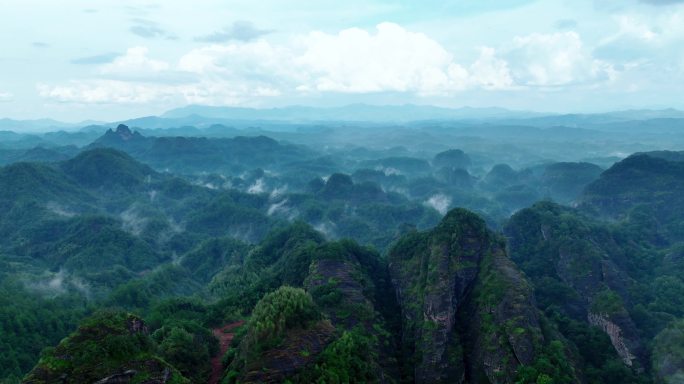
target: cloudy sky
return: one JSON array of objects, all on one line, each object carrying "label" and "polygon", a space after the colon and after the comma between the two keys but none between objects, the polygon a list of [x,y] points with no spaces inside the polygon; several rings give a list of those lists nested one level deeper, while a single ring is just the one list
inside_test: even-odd
[{"label": "cloudy sky", "polygon": [[290,105],[334,106],[355,103],[390,104],[416,103],[453,107],[499,106],[513,109],[562,112],[588,112],[634,108],[684,108],[684,0],[462,0],[456,1],[414,0],[287,0],[230,1],[224,0],[160,1],[90,0],[3,0],[0,11],[0,117],[27,119],[50,117],[68,121],[91,119],[113,120],[160,113],[171,108],[191,104],[267,107]]}]

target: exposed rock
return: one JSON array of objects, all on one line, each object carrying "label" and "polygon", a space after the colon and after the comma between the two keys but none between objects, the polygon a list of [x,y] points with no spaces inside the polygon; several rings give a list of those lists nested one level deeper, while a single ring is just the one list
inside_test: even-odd
[{"label": "exposed rock", "polygon": [[119,124],[117,127],[116,132],[115,132],[121,139],[126,140],[126,141],[132,139],[134,135],[129,128],[129,127],[123,124]]},{"label": "exposed rock", "polygon": [[280,345],[265,351],[250,366],[246,367],[246,373],[240,381],[242,383],[280,383],[314,361],[317,355],[321,353],[334,338],[334,328],[328,321],[322,321],[308,329],[301,329],[290,331]]},{"label": "exposed rock", "polygon": [[148,335],[149,333],[148,328],[142,319],[135,317],[130,317],[127,322],[127,328],[130,333],[133,334],[142,333],[140,334]]},{"label": "exposed rock", "polygon": [[524,276],[506,255],[502,241],[486,228],[484,222],[475,215],[462,209],[454,209],[442,221],[432,232],[412,232],[396,243],[389,254],[390,270],[402,313],[404,354],[407,364],[415,366],[412,379],[417,383],[469,383],[473,382],[514,383],[520,366],[532,366],[542,353],[542,347],[548,343],[543,334],[532,288]]},{"label": "exposed rock", "polygon": [[[634,282],[620,266],[620,247],[609,231],[602,231],[600,227],[593,226],[593,222],[574,211],[551,203],[540,203],[515,215],[508,224],[506,230],[512,255],[520,265],[536,265],[534,274],[538,280],[544,274],[549,278],[559,281],[575,294],[558,304],[567,315],[579,321],[584,321],[599,327],[609,336],[614,348],[626,365],[633,366],[638,370],[648,365],[645,349],[638,330],[626,309],[632,303],[630,290]],[[611,308],[593,308],[598,304],[611,306]],[[530,228],[541,228],[531,232]],[[607,293],[610,297],[600,298]]]},{"label": "exposed rock", "polygon": [[[307,290],[317,297],[316,292],[326,292],[330,296],[338,298],[335,302],[320,302],[321,310],[337,329],[351,330],[359,326],[368,334],[378,339],[375,350],[368,352],[378,356],[378,377],[381,383],[388,382],[398,382],[400,377],[399,367],[397,361],[397,341],[387,332],[380,331],[377,327],[384,326],[381,316],[373,305],[372,298],[367,296],[375,287],[372,282],[354,256],[349,254],[346,260],[324,259],[314,261],[310,267],[310,273],[305,283]],[[391,297],[384,300],[390,301]]]},{"label": "exposed rock", "polygon": [[612,344],[623,361],[626,365],[631,366],[633,365],[633,361],[635,357],[630,351],[625,342],[624,336],[622,334],[622,329],[617,325],[609,320],[607,315],[600,314],[588,313],[588,319],[589,323],[602,329],[610,338]]},{"label": "exposed rock", "polygon": [[132,378],[138,373],[134,370],[128,370],[124,372],[112,375],[97,381],[93,384],[125,384],[130,383]]},{"label": "exposed rock", "polygon": [[502,248],[494,248],[483,262],[477,284],[464,310],[463,318],[459,320],[462,324],[465,340],[467,373],[466,382],[481,382],[483,375],[490,383],[514,383],[517,371],[522,366],[532,365],[541,352],[541,348],[545,341],[542,333],[532,287],[526,280],[522,274],[506,256]]},{"label": "exposed rock", "polygon": [[450,361],[449,354],[459,349],[458,344],[453,344],[456,313],[463,300],[466,293],[471,287],[477,275],[479,262],[489,245],[489,235],[482,220],[466,210],[456,209],[448,213],[438,227],[428,233],[413,233],[398,242],[389,254],[390,271],[402,312],[403,324],[403,345],[408,348],[405,358],[415,361],[414,375],[416,383],[429,382],[449,382],[462,375],[462,362]]}]

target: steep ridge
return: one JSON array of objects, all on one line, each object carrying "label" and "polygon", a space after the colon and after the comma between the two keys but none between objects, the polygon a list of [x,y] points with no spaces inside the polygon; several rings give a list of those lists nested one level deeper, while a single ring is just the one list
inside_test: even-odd
[{"label": "steep ridge", "polygon": [[[645,329],[640,329],[634,317],[635,311],[643,297],[637,294],[638,290],[651,290],[647,285],[653,282],[652,274],[660,262],[657,252],[633,240],[629,241],[624,229],[597,222],[575,210],[547,202],[522,210],[511,218],[504,231],[508,238],[511,257],[525,272],[535,285],[536,292],[541,301],[540,307],[555,317],[563,332],[577,334],[577,330],[562,329],[572,323],[575,328],[584,326],[583,332],[589,332],[589,326],[595,327],[607,335],[616,354],[626,367],[631,367],[633,372],[643,372],[650,364],[643,334]],[[642,328],[647,320],[639,318]],[[635,280],[631,275],[640,276],[640,280]],[[593,360],[592,364],[605,364]]]},{"label": "steep ridge", "polygon": [[[463,209],[451,210],[436,228],[427,232],[413,232],[398,241],[389,253],[390,271],[402,313],[402,337],[404,365],[414,370],[409,375],[415,383],[464,382],[517,383],[516,377],[524,375],[533,379],[553,377],[560,382],[581,382],[580,378],[574,372],[572,356],[561,338],[542,329],[532,289],[524,277],[506,256],[503,242],[487,229],[482,219]],[[536,361],[542,358],[556,362],[554,373],[535,370]]]}]

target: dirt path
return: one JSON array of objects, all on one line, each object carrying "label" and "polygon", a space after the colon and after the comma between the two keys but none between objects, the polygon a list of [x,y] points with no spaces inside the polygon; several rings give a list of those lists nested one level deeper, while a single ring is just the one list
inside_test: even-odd
[{"label": "dirt path", "polygon": [[244,321],[239,321],[219,328],[215,328],[211,331],[218,340],[219,338],[220,348],[220,352],[211,360],[212,372],[209,382],[209,384],[218,384],[223,374],[223,367],[221,361],[223,357],[229,348],[234,336],[234,333],[230,331],[244,324]]}]

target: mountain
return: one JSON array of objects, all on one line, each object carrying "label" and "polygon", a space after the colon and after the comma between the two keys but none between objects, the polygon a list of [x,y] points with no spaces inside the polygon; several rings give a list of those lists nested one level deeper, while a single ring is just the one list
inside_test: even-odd
[{"label": "mountain", "polygon": [[79,126],[79,124],[66,123],[50,119],[24,120],[16,120],[5,118],[0,119],[0,131],[10,131],[32,133],[36,133],[59,130],[66,128],[73,128]]},{"label": "mountain", "polygon": [[109,148],[98,148],[84,151],[73,158],[61,163],[61,169],[80,184],[90,188],[98,188],[111,189],[112,187],[131,188],[139,187],[145,183],[150,183],[153,176],[157,176],[156,172],[151,168],[136,161],[125,153]]},{"label": "mountain", "polygon": [[[650,368],[653,357],[648,347],[653,337],[683,313],[673,305],[668,292],[684,290],[684,285],[680,277],[679,248],[662,251],[652,223],[638,218],[609,223],[598,221],[577,210],[546,202],[522,210],[514,215],[504,228],[512,260],[524,271],[534,285],[539,306],[554,323],[561,333],[577,347],[591,382],[609,382],[606,374],[611,366],[620,367],[619,360],[633,371],[614,372],[615,377],[623,376],[622,382],[633,382],[638,379],[634,374],[641,374]],[[682,358],[675,350],[671,358]]]},{"label": "mountain", "polygon": [[143,382],[152,384],[177,383],[190,383],[180,373],[156,353],[153,340],[143,320],[136,316],[120,312],[102,312],[84,321],[76,331],[58,345],[45,353],[36,367],[28,374],[22,383],[33,384],[62,382],[77,383],[118,383]]},{"label": "mountain", "polygon": [[[372,129],[353,125],[273,134],[227,137],[156,136],[122,125],[101,131],[93,144],[83,148],[54,146],[0,151],[10,164],[0,168],[0,320],[0,379],[15,384],[35,366],[27,380],[54,380],[54,375],[89,382],[144,382],[167,372],[178,372],[173,380],[184,382],[401,382],[643,384],[658,380],[676,382],[683,354],[678,346],[684,314],[684,248],[680,229],[683,152],[638,152],[604,169],[578,159],[604,152],[590,150],[569,156],[546,157],[562,147],[569,153],[594,131],[553,129],[468,123],[425,122],[412,127]],[[121,332],[130,317],[144,321],[149,331],[136,334]],[[337,138],[356,139],[372,136],[379,147],[338,144]],[[609,132],[595,146],[613,150]],[[111,345],[100,345],[87,337],[109,340],[108,331],[115,335]],[[114,307],[106,312],[116,325],[92,313]],[[75,356],[98,347],[87,359]],[[470,136],[482,128],[489,137]],[[293,144],[314,136],[308,145]],[[560,141],[548,143],[546,133]]]},{"label": "mountain", "polygon": [[329,121],[382,122],[404,122],[426,120],[463,120],[493,118],[528,117],[538,115],[531,112],[510,111],[502,108],[473,108],[467,107],[456,109],[422,105],[386,105],[382,106],[362,104],[346,105],[348,106],[323,108],[295,106],[265,109],[260,109],[229,107],[214,107],[194,105],[171,110],[159,116],[163,118],[179,118],[197,116],[219,119],[238,121],[242,120],[265,121],[279,121],[302,122]]},{"label": "mountain", "polygon": [[265,136],[255,136],[251,137],[239,136],[231,138],[181,137],[146,137],[136,131],[131,131],[128,126],[120,124],[115,131],[110,129],[103,135],[91,144],[88,148],[110,147],[127,153],[137,160],[146,163],[158,170],[181,172],[226,172],[251,169],[259,167],[280,167],[289,163],[312,157],[314,152],[304,147],[277,141]]},{"label": "mountain", "polygon": [[79,188],[73,180],[64,176],[61,171],[50,165],[38,163],[20,162],[0,167],[0,201],[4,205],[13,205],[19,202],[29,200],[44,202],[52,201],[61,203],[80,204],[89,202],[93,200],[92,196]]},{"label": "mountain", "polygon": [[[479,217],[461,208],[449,212],[438,226],[427,232],[414,232],[401,238],[388,253],[391,277],[396,290],[402,317],[402,340],[404,359],[412,365],[410,375],[415,383],[460,382],[490,382],[513,383],[525,376],[530,376],[533,381],[550,375],[559,382],[582,382],[574,371],[574,359],[571,351],[553,331],[543,327],[542,317],[537,311],[532,287],[506,255],[502,241],[489,231]],[[542,360],[552,361],[555,367],[553,372],[539,369]]]},{"label": "mountain", "polygon": [[681,225],[681,218],[684,213],[684,196],[681,192],[684,188],[684,169],[683,152],[661,152],[635,154],[617,163],[601,174],[600,178],[587,186],[582,199],[582,205],[585,209],[593,211],[600,215],[613,219],[620,219],[633,215],[648,215],[656,222],[657,230],[666,237],[674,241],[684,240],[684,229]]},{"label": "mountain", "polygon": [[390,251],[386,262],[375,253],[349,241],[325,242],[316,234],[300,224],[273,233],[241,263],[216,276],[211,285],[229,294],[221,305],[224,311],[246,311],[252,315],[239,339],[235,339],[226,375],[229,382],[314,382],[331,380],[335,377],[346,377],[351,381],[376,382],[512,382],[550,378],[565,383],[582,383],[574,352],[560,335],[547,326],[543,315],[538,312],[530,283],[506,256],[500,240],[473,213],[457,209],[450,212],[434,230],[423,232],[410,232],[398,239]]}]

